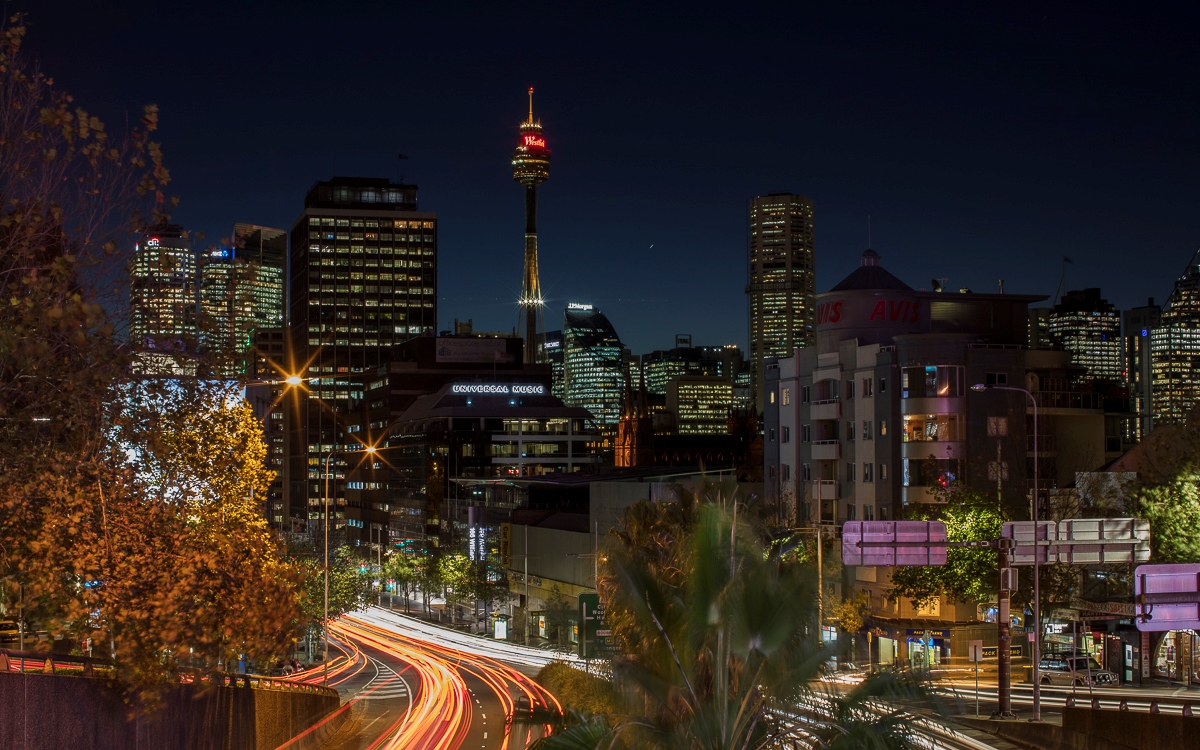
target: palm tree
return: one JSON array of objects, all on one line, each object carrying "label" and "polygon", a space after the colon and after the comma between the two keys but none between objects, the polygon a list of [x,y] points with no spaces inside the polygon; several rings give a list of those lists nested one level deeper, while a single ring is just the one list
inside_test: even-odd
[{"label": "palm tree", "polygon": [[584,718],[538,744],[540,749],[632,747],[689,750],[755,750],[768,747],[901,748],[910,746],[905,712],[894,707],[894,700],[922,698],[921,686],[894,676],[873,677],[843,696],[819,680],[830,654],[821,646],[817,619],[815,570],[802,564],[778,560],[767,554],[767,536],[759,524],[747,520],[746,508],[720,487],[710,486],[678,503],[640,503],[630,507],[604,550],[599,586],[621,655],[613,660],[614,678],[627,706],[620,715]]}]

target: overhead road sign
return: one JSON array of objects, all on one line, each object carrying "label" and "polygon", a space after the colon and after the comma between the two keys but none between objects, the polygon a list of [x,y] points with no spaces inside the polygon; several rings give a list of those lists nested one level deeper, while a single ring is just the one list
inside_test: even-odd
[{"label": "overhead road sign", "polygon": [[1134,601],[1136,626],[1141,631],[1195,630],[1200,628],[1200,564],[1171,564],[1167,565],[1141,565],[1136,568],[1134,574]]},{"label": "overhead road sign", "polygon": [[842,552],[843,564],[853,566],[937,566],[946,564],[946,534],[945,523],[938,521],[846,521],[842,528]]},{"label": "overhead road sign", "polygon": [[1010,565],[1033,565],[1036,557],[1039,564],[1056,563],[1081,565],[1085,564],[1130,563],[1143,562],[1149,559],[1149,522],[1143,519],[1123,518],[1119,519],[1070,519],[1057,522],[1038,522],[1036,526],[1032,521],[1007,522],[1002,525],[1002,538],[1013,540],[1014,546],[1011,553]]}]

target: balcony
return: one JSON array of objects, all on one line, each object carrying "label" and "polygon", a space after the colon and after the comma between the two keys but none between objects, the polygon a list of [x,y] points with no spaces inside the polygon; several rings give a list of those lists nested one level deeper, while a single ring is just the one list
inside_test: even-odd
[{"label": "balcony", "polygon": [[829,480],[815,480],[811,482],[813,494],[818,496],[819,500],[826,501],[838,499],[838,482]]},{"label": "balcony", "polygon": [[818,420],[835,420],[841,418],[841,402],[836,399],[831,399],[813,402],[810,408],[810,418],[815,421]]},{"label": "balcony", "polygon": [[814,461],[829,460],[840,460],[840,443],[836,440],[827,440],[825,441],[817,441],[812,444],[812,457]]}]

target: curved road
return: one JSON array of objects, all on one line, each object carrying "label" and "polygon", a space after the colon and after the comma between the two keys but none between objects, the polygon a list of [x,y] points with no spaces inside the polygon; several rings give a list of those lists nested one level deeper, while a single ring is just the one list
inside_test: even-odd
[{"label": "curved road", "polygon": [[[437,750],[522,748],[543,734],[545,727],[512,720],[517,697],[524,696],[532,706],[555,713],[562,710],[555,698],[525,674],[499,658],[531,668],[550,660],[542,652],[518,647],[510,653],[506,645],[445,631],[425,632],[415,621],[374,608],[367,612],[341,618],[331,626],[331,646],[338,654],[330,662],[328,683],[342,693],[347,719],[324,749],[335,750],[428,749]],[[312,670],[294,678],[319,684],[324,678],[321,670]],[[456,635],[472,642],[455,643]]]}]

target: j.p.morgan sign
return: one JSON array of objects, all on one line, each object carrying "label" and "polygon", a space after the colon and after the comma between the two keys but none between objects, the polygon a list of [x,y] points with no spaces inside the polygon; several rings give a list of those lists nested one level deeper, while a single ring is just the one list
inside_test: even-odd
[{"label": "j.p.morgan sign", "polygon": [[540,384],[453,384],[451,392],[455,394],[517,395],[545,395],[545,386]]}]

